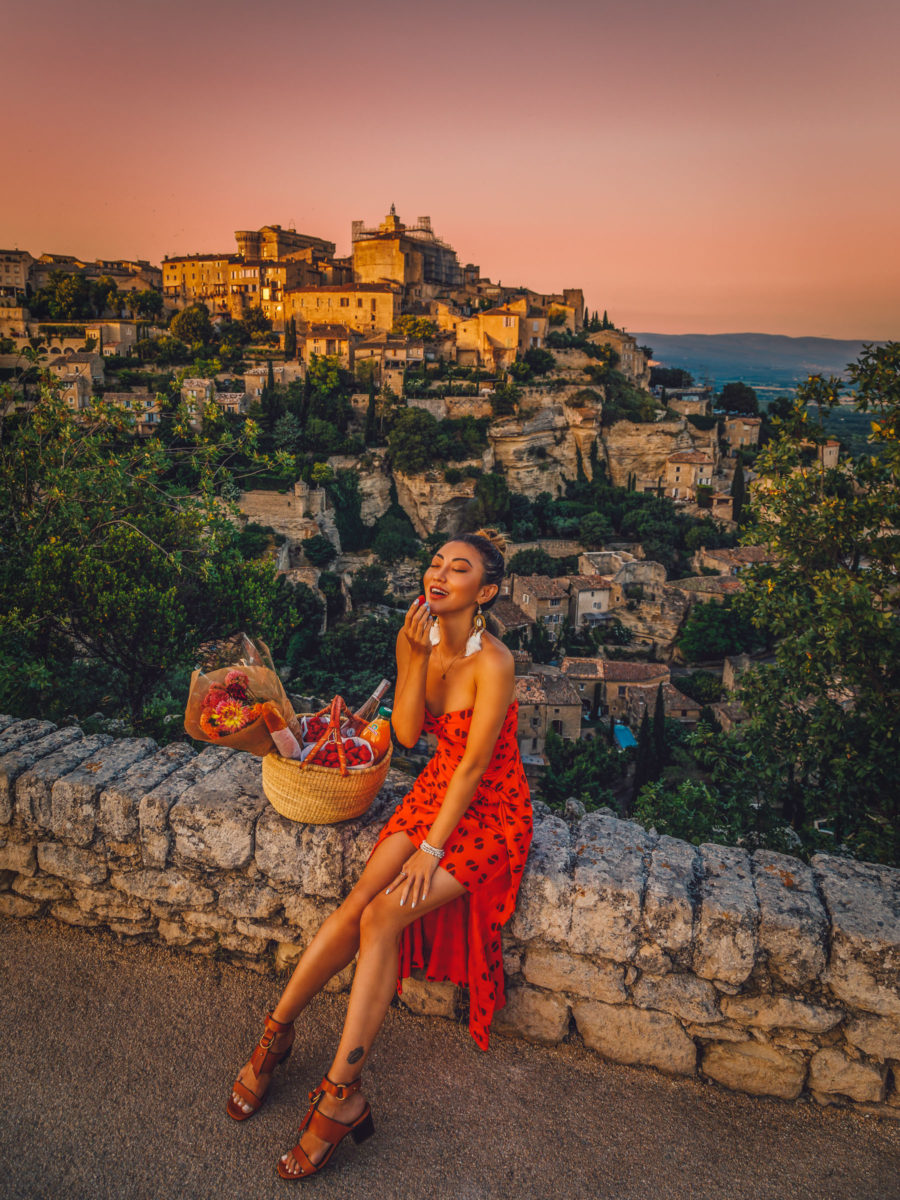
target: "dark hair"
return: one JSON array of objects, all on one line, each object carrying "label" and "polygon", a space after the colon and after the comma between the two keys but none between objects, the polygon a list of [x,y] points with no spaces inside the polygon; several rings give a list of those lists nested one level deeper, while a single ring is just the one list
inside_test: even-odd
[{"label": "dark hair", "polygon": [[498,584],[498,591],[490,600],[481,603],[482,611],[488,611],[499,595],[499,586],[505,574],[505,565],[504,554],[506,547],[506,539],[500,531],[491,527],[455,535],[447,540],[466,542],[478,550],[482,558],[484,570],[482,585]]}]

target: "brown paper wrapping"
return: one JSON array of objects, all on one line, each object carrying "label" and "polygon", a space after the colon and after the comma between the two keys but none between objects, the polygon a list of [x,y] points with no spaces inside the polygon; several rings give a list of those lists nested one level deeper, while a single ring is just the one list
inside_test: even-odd
[{"label": "brown paper wrapping", "polygon": [[207,672],[196,670],[192,673],[183,727],[192,738],[213,744],[246,751],[261,757],[275,750],[275,745],[262,716],[242,729],[221,737],[211,737],[201,728],[200,719],[203,703],[212,685],[216,683],[223,684],[230,670],[240,670],[248,676],[251,702],[272,700],[299,741],[301,736],[299,723],[277,672],[266,667],[238,665],[234,667],[230,666]]}]

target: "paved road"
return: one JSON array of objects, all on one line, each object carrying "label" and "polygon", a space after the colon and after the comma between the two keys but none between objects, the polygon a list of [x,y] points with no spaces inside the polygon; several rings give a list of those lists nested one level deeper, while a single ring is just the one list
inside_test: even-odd
[{"label": "paved road", "polygon": [[[575,1043],[549,1049],[494,1035],[488,1053],[477,1050],[465,1027],[436,1018],[417,1018],[392,1005],[365,1074],[377,1134],[357,1148],[348,1138],[325,1171],[310,1184],[319,1200],[503,1200],[512,1195],[529,1200],[894,1200],[900,1196],[900,1124],[841,1110],[742,1095],[717,1086],[605,1062]],[[321,993],[297,1022],[297,1043],[286,1069],[278,1068],[266,1107],[247,1123],[233,1123],[223,1112],[231,1081],[260,1033],[261,1015],[277,998],[278,983],[241,969],[153,946],[121,946],[107,933],[69,929],[46,920],[0,922],[0,1032],[5,1090],[0,1117],[0,1195],[6,1200],[266,1200],[308,1185],[279,1180],[274,1161],[290,1145],[309,1090],[328,1066],[347,998]]]}]

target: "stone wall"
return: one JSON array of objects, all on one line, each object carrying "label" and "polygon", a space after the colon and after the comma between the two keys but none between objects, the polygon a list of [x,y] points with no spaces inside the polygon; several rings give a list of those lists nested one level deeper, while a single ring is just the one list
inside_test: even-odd
[{"label": "stone wall", "polygon": [[[589,814],[570,800],[564,819],[536,801],[534,838],[514,914],[502,931],[507,1003],[495,1016],[493,1031],[551,1044],[574,1037],[606,1058],[715,1081],[729,1088],[790,1099],[806,1096],[887,1117],[900,1118],[900,870],[819,854],[810,865],[783,855],[710,844],[698,846],[646,830],[605,810]],[[298,825],[279,816],[263,795],[258,758],[211,746],[198,753],[183,743],[160,748],[150,739],[114,739],[47,722],[0,717],[0,914],[23,918],[46,913],[74,926],[104,926],[126,940],[151,940],[205,955],[223,956],[263,973],[294,964],[321,922],[355,882],[388,812],[411,787],[412,778],[395,770],[364,817],[334,826]],[[420,973],[405,982],[401,1002],[411,1010],[464,1019],[467,990],[425,981]],[[328,985],[338,991],[350,986],[352,964]]]}]

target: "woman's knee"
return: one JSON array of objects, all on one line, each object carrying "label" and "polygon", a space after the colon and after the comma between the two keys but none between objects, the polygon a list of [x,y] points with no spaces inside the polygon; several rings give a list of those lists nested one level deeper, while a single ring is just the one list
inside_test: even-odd
[{"label": "woman's knee", "polygon": [[398,912],[396,896],[388,896],[380,892],[364,906],[360,915],[359,924],[361,938],[398,936],[403,924],[401,915],[402,911]]}]

